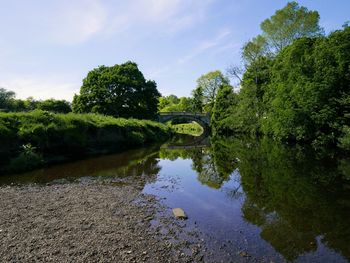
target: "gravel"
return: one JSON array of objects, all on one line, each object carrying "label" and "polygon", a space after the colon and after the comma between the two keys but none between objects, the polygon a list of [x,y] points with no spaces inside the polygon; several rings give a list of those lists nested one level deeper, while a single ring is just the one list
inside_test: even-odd
[{"label": "gravel", "polygon": [[111,180],[89,180],[71,183],[59,183],[44,185],[4,186],[0,188],[0,262],[7,262],[201,262],[205,260],[203,240],[200,233],[195,229],[189,230],[185,228],[186,222],[174,218],[171,213],[171,208],[164,207],[156,197],[141,193],[146,180],[138,178]]}]

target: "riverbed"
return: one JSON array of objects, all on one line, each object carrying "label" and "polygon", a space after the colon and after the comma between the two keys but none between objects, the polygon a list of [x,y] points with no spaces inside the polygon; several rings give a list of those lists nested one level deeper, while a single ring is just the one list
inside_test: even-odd
[{"label": "riverbed", "polygon": [[[53,166],[23,174],[0,177],[1,193],[0,239],[1,257],[8,261],[28,262],[32,255],[36,261],[57,261],[61,259],[79,261],[102,261],[137,262],[143,261],[154,262],[187,262],[194,261],[219,262],[350,262],[350,160],[331,151],[315,151],[308,147],[282,145],[271,141],[242,138],[208,139],[198,140],[188,137],[182,137],[164,145],[144,148],[131,151]],[[189,218],[185,222],[173,218],[171,210],[178,207],[183,208]]]}]

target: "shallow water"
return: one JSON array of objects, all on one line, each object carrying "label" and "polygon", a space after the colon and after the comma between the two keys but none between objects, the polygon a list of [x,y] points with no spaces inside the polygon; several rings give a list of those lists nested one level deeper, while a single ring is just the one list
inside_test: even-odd
[{"label": "shallow water", "polygon": [[205,236],[205,240],[213,253],[210,260],[215,262],[222,261],[247,262],[251,261],[276,262],[294,261],[299,262],[350,262],[350,161],[326,151],[315,152],[304,147],[296,146],[291,147],[265,140],[240,139],[230,138],[208,141],[194,140],[189,137],[181,137],[180,140],[170,142],[160,148],[153,147],[66,164],[58,165],[24,174],[0,177],[0,184],[44,183],[97,178],[112,176],[149,176],[149,182],[142,191],[161,197],[163,202],[171,208],[180,207],[184,209],[189,218],[186,222],[188,227],[197,226]]}]

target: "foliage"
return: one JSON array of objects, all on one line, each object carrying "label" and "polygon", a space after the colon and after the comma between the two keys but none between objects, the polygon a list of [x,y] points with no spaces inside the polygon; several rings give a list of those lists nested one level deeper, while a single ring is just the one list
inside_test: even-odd
[{"label": "foliage", "polygon": [[39,101],[37,108],[38,109],[51,112],[58,113],[68,113],[72,111],[71,108],[70,103],[64,100],[63,100],[47,99],[49,100]]},{"label": "foliage", "polygon": [[[322,31],[318,24],[319,17],[317,12],[309,11],[303,7],[299,7],[297,3],[293,2],[262,23],[263,35],[255,38],[244,46],[242,55],[244,59],[246,68],[241,81],[241,87],[236,101],[228,104],[226,99],[216,99],[219,108],[227,114],[226,123],[220,123],[221,117],[218,110],[212,117],[213,130],[219,133],[225,131],[259,134],[263,134],[285,141],[299,141],[310,142],[316,147],[323,145],[336,145],[340,139],[339,145],[346,149],[348,143],[347,126],[350,120],[350,28],[345,26],[342,30],[335,31],[328,36],[322,36]],[[271,55],[271,47],[276,54]],[[233,71],[237,76],[237,70]]]},{"label": "foliage", "polygon": [[2,88],[0,88],[0,110],[2,110],[7,109],[14,99],[15,97],[15,93],[11,91],[7,91],[6,89]]},{"label": "foliage", "polygon": [[349,151],[350,151],[350,127],[348,126],[344,126],[342,129],[342,135],[340,136],[338,146],[343,149]]},{"label": "foliage", "polygon": [[259,35],[258,36],[254,38],[250,41],[246,43],[245,44],[242,49],[242,57],[246,64],[246,66],[248,66],[254,63],[260,58],[263,56],[267,55],[268,51],[268,48],[266,40],[263,36]]},{"label": "foliage", "polygon": [[161,112],[193,112],[192,99],[193,98],[183,97],[178,98],[177,96],[173,95],[169,95],[169,96],[160,97],[159,100],[158,107],[158,111]]},{"label": "foliage", "polygon": [[232,125],[235,121],[231,118],[235,118],[235,112],[232,111],[234,107],[238,101],[238,95],[234,93],[232,87],[227,85],[222,85],[219,89],[217,96],[212,113],[211,118],[211,124],[214,134],[224,134],[233,129]]},{"label": "foliage", "polygon": [[310,39],[306,38],[298,40],[281,52],[276,58],[272,71],[271,85],[267,86],[269,90],[265,97],[269,109],[263,122],[263,128],[264,132],[280,139],[291,139],[308,141],[312,140],[316,143],[335,143],[341,132],[343,125],[349,121],[347,114],[350,110],[346,100],[350,95],[349,85],[350,81],[350,28],[332,33],[328,38]]},{"label": "foliage", "polygon": [[9,165],[7,169],[8,172],[21,172],[33,169],[39,167],[44,164],[44,160],[43,160],[42,156],[36,153],[36,148],[34,147],[30,144],[27,144],[22,146],[22,152],[15,158],[11,160]]},{"label": "foliage", "polygon": [[6,160],[11,157],[15,157],[22,145],[31,144],[39,155],[43,155],[44,160],[47,156],[60,154],[72,156],[119,150],[141,145],[146,143],[162,141],[170,135],[171,131],[168,127],[162,124],[150,121],[143,120],[116,118],[94,114],[76,114],[72,113],[64,114],[55,114],[45,111],[38,110],[28,113],[0,113],[0,142],[2,146],[0,153],[2,160]]},{"label": "foliage", "polygon": [[202,126],[195,122],[192,122],[190,123],[174,124],[170,125],[171,129],[175,131],[176,133],[187,134],[194,136],[200,136],[203,132],[204,130]]},{"label": "foliage", "polygon": [[203,88],[199,86],[192,91],[193,100],[192,98],[192,107],[194,112],[202,113],[204,109],[203,100],[204,100],[203,96],[204,96],[203,92]]},{"label": "foliage", "polygon": [[0,110],[6,112],[22,112],[31,111],[37,109],[48,111],[56,113],[66,113],[71,112],[71,108],[70,103],[64,100],[59,100],[51,99],[40,101],[33,98],[29,96],[26,100],[16,99],[14,91],[7,91],[6,89],[0,88]]},{"label": "foliage", "polygon": [[138,68],[137,64],[130,61],[120,65],[115,65],[111,67],[101,66],[90,71],[84,80],[79,95],[75,95],[73,101],[73,111],[77,113],[100,113],[117,117],[145,119],[154,119],[157,113],[157,106],[160,95],[157,89],[155,81],[147,81],[144,77],[142,73]]},{"label": "foliage", "polygon": [[266,40],[270,47],[272,49],[276,51],[276,53],[280,52],[283,48],[293,43],[293,41],[299,38],[306,37],[315,37],[319,36],[323,34],[323,29],[319,25],[319,15],[317,11],[308,11],[308,9],[304,7],[300,7],[297,2],[289,2],[285,7],[281,9],[276,11],[275,14],[261,23],[261,29],[263,32],[263,36]]},{"label": "foliage", "polygon": [[[197,97],[196,100],[201,99],[202,99],[201,104],[203,105],[205,113],[206,112],[211,113],[217,94],[218,91],[220,86],[225,85],[229,85],[229,81],[221,72],[217,70],[218,71],[213,71],[203,75],[197,79],[197,87],[195,91],[193,92],[195,93]],[[199,108],[200,103],[196,101],[196,108]]]}]

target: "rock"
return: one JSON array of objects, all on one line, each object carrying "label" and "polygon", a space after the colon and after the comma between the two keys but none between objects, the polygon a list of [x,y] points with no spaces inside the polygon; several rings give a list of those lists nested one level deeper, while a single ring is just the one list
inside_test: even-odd
[{"label": "rock", "polygon": [[187,219],[187,217],[183,209],[179,208],[175,208],[172,210],[175,217],[179,219]]},{"label": "rock", "polygon": [[242,257],[250,257],[250,256],[247,252],[243,251],[238,254]]}]

